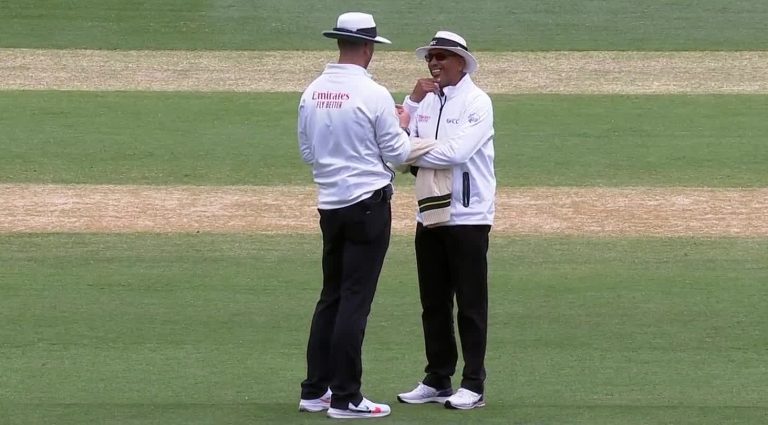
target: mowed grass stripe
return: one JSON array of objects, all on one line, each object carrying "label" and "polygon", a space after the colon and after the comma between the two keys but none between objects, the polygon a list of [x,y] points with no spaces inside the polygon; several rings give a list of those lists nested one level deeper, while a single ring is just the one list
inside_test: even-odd
[{"label": "mowed grass stripe", "polygon": [[319,35],[335,23],[338,14],[351,9],[374,13],[380,33],[392,39],[397,50],[409,50],[423,44],[439,29],[454,30],[465,36],[473,49],[498,51],[609,50],[762,50],[768,43],[765,23],[768,19],[768,3],[760,0],[698,0],[694,2],[617,0],[607,1],[583,0],[526,0],[453,2],[447,9],[443,0],[422,0],[418,2],[361,0],[352,5],[346,0],[311,2],[296,0],[156,0],[82,0],[65,2],[49,0],[4,0],[0,17],[0,45],[4,47],[124,49],[253,50],[333,49],[333,41]]},{"label": "mowed grass stripe", "polygon": [[[310,185],[311,169],[299,159],[296,135],[297,93],[229,93],[0,91],[0,182],[11,183],[195,185]],[[494,100],[496,171],[500,187],[574,186],[691,187],[768,187],[768,143],[764,143],[768,128],[768,101],[764,95],[630,96],[559,95],[495,95]],[[399,181],[407,185],[413,180],[406,176]]]},{"label": "mowed grass stripe", "polygon": [[[97,90],[289,92],[299,92],[321,72],[325,64],[337,60],[337,53],[332,51],[134,51],[67,50],[0,49],[0,89],[47,90]],[[648,94],[681,93],[768,93],[768,51],[744,52],[477,52],[481,67],[474,77],[480,86],[492,93]],[[425,64],[411,52],[388,51],[381,49],[376,55],[369,69],[377,80],[394,92],[409,92],[416,79],[427,75]]]},{"label": "mowed grass stripe", "polygon": [[[396,404],[395,395],[420,377],[424,362],[412,236],[393,237],[366,333],[364,390],[371,398],[395,404],[389,423],[404,424],[440,423],[529,424],[638,425],[682,424],[686,425],[759,424],[768,411],[763,393],[767,359],[763,331],[768,325],[765,313],[768,240],[747,238],[693,239],[492,238],[490,261],[490,315],[487,394],[488,406],[465,417],[437,406],[408,407]],[[7,424],[77,424],[92,423],[181,424],[328,423],[323,415],[301,415],[296,409],[298,385],[304,374],[307,328],[321,280],[319,235],[1,235],[0,335],[4,377],[0,382],[0,406]]]},{"label": "mowed grass stripe", "polygon": [[[75,232],[131,233],[136,232],[168,233],[173,232],[256,233],[317,233],[316,193],[314,187],[183,187],[71,185],[0,185],[0,233]],[[768,206],[768,189],[740,190],[675,188],[656,189],[642,188],[609,189],[603,188],[500,188],[496,195],[496,217],[493,234],[582,235],[623,236],[717,236],[768,237],[768,221],[764,217]],[[412,188],[398,187],[393,203],[393,232],[408,235],[413,232],[416,203]]]}]

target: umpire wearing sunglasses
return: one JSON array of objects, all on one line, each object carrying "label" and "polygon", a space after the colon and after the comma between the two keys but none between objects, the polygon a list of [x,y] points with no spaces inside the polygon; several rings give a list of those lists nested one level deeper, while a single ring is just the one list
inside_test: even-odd
[{"label": "umpire wearing sunglasses", "polygon": [[[490,97],[473,82],[470,76],[479,67],[464,38],[452,32],[438,31],[429,44],[416,50],[416,57],[426,61],[430,77],[419,80],[403,104],[413,118],[410,123],[410,131],[414,136],[438,140],[437,146],[414,163],[421,169],[451,169],[451,193],[420,207],[415,237],[415,246],[426,356],[425,376],[414,390],[397,395],[400,402],[418,404],[430,402],[444,403],[447,408],[466,410],[484,406],[485,359],[487,335],[488,302],[487,259],[489,236],[495,213],[495,192],[493,106]],[[460,387],[454,393],[451,380],[456,369],[458,354],[454,328],[454,298],[457,305],[456,317],[464,362]],[[448,220],[437,225],[424,226],[423,213],[435,208],[446,208],[451,212]]]}]

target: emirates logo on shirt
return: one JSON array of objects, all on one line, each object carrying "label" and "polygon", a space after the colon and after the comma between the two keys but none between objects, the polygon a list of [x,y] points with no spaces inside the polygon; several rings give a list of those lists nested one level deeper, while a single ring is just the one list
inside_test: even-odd
[{"label": "emirates logo on shirt", "polygon": [[350,95],[345,92],[321,91],[314,91],[312,94],[312,100],[315,101],[315,105],[317,109],[340,109],[345,101],[350,99]]},{"label": "emirates logo on shirt", "polygon": [[429,115],[419,114],[417,116],[417,122],[423,123],[425,122],[429,122],[430,118],[431,118]]}]

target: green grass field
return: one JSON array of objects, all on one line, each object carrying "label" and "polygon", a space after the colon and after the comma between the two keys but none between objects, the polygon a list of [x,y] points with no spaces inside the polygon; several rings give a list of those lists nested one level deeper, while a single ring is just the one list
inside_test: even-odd
[{"label": "green grass field", "polygon": [[[0,425],[185,425],[330,423],[324,415],[299,414],[297,407],[309,321],[320,287],[319,235],[199,234],[42,234],[0,233]],[[634,425],[762,425],[768,416],[765,391],[768,380],[767,316],[768,238],[647,238],[545,237],[493,234],[490,255],[491,314],[486,409],[459,413],[436,406],[393,406],[393,416],[375,422],[390,424]],[[299,159],[295,131],[297,93],[187,93],[0,91],[0,183],[29,183],[247,185],[310,185],[310,171]],[[768,100],[761,95],[629,96],[494,95],[499,186],[621,186],[768,187]],[[588,50],[765,50],[768,45],[768,2],[757,0],[716,1],[485,0],[463,3],[361,0],[353,8],[374,13],[382,34],[396,41],[390,49],[409,50],[427,41],[437,29],[453,29],[465,35],[474,49],[491,51]],[[330,49],[333,43],[320,36],[350,4],[344,1],[246,0],[9,0],[0,2],[0,48],[259,50]],[[390,402],[422,378],[423,357],[412,237],[394,236],[366,334],[364,390],[373,400]]]},{"label": "green grass field", "polygon": [[[233,185],[311,184],[310,171],[299,159],[296,137],[296,94],[77,92],[21,92],[0,92],[0,149],[5,153],[0,165],[0,180],[8,182]],[[497,171],[500,186],[663,186],[768,187],[768,145],[764,136],[768,131],[768,103],[763,95],[659,96],[494,95]],[[401,179],[405,185],[413,180]]]},{"label": "green grass field", "polygon": [[[114,235],[0,235],[3,287],[0,296],[0,353],[3,363],[0,397],[7,424],[149,423],[156,424],[283,423],[325,423],[325,416],[296,413],[296,389],[304,371],[303,358],[307,329],[319,279],[318,236]],[[494,238],[491,254],[491,328],[489,354],[488,408],[464,415],[434,406],[397,406],[387,423],[610,424],[758,424],[766,412],[763,395],[767,365],[763,331],[767,328],[765,283],[768,279],[766,240],[527,238]],[[373,397],[389,401],[420,378],[423,360],[411,238],[398,237],[393,241],[369,325],[365,349],[365,390]]]},{"label": "green grass field", "polygon": [[338,14],[351,10],[374,12],[380,32],[392,39],[396,50],[410,50],[430,39],[437,29],[452,29],[465,35],[474,49],[499,51],[540,50],[764,50],[768,44],[768,32],[764,29],[768,16],[768,3],[760,0],[735,0],[724,2],[717,0],[680,1],[658,0],[635,1],[631,0],[577,0],[566,2],[555,0],[487,0],[447,3],[435,0],[407,1],[387,1],[360,0],[353,4],[340,0],[304,2],[277,0],[165,0],[158,2],[135,0],[89,0],[67,1],[43,0],[10,0],[0,5],[0,45],[7,47],[124,49],[234,49],[257,50],[294,49],[330,49],[329,41],[319,34],[333,25]]}]

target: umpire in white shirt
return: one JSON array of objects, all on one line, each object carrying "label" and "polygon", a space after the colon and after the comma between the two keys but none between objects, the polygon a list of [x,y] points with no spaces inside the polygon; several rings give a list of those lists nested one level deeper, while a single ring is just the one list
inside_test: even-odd
[{"label": "umpire in white shirt", "polygon": [[372,80],[367,68],[373,56],[375,43],[391,43],[379,35],[372,15],[352,12],[340,15],[335,28],[322,34],[338,40],[339,59],[337,64],[328,64],[322,74],[308,86],[301,98],[298,113],[298,134],[301,156],[306,163],[311,164],[318,195],[318,206],[323,243],[322,263],[323,286],[312,320],[307,352],[307,377],[302,383],[300,411],[324,411],[332,418],[354,418],[387,416],[390,412],[389,406],[368,401],[361,393],[361,350],[367,321],[382,266],[390,241],[392,181],[394,174],[385,163],[401,164],[412,150],[406,130],[410,116],[401,108],[397,109],[389,91]]},{"label": "umpire in white shirt", "polygon": [[[411,115],[410,130],[415,137],[438,139],[438,146],[414,162],[417,167],[451,170],[451,194],[420,207],[415,238],[415,244],[427,364],[423,381],[412,391],[398,395],[399,401],[407,403],[441,402],[448,408],[469,409],[485,406],[484,393],[488,306],[487,257],[490,230],[494,219],[495,206],[494,135],[492,102],[488,95],[474,84],[470,75],[479,67],[464,38],[452,32],[438,31],[429,44],[416,50],[416,57],[426,61],[431,77],[419,80],[404,105]],[[456,315],[464,363],[460,387],[455,393],[452,389],[451,378],[455,371],[458,357],[453,318],[454,296],[458,307]],[[424,227],[422,213],[438,207],[451,209],[449,220],[436,226]]]}]

